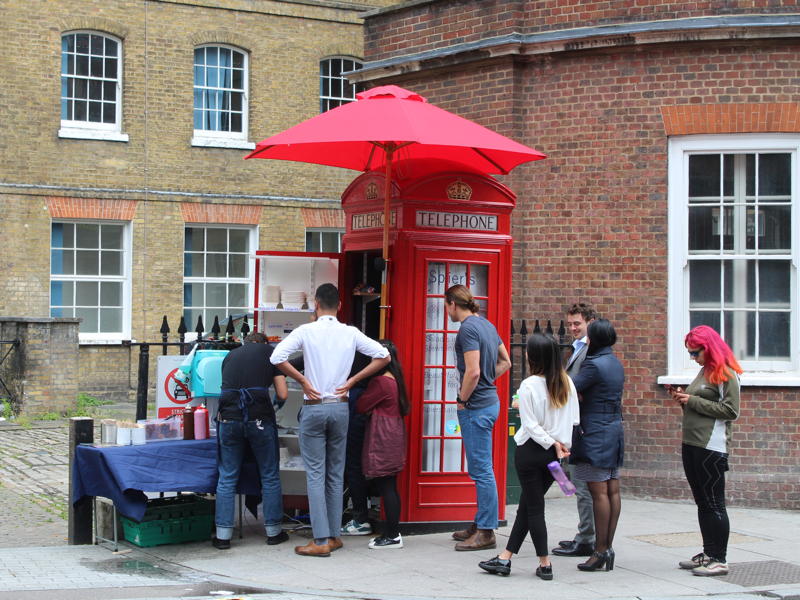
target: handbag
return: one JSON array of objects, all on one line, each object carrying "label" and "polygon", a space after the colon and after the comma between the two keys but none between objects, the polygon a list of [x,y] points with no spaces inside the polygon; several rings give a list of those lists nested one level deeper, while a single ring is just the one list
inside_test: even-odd
[{"label": "handbag", "polygon": [[364,476],[368,479],[393,475],[403,470],[406,456],[406,445],[404,421],[402,417],[372,414],[367,424],[362,452],[362,469]]}]

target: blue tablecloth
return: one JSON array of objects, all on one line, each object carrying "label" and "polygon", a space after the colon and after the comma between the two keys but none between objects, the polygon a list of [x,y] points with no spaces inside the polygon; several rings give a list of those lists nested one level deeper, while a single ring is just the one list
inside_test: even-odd
[{"label": "blue tablecloth", "polygon": [[[75,450],[73,469],[73,489],[72,502],[76,503],[86,496],[102,496],[112,500],[120,513],[139,522],[145,514],[147,499],[144,492],[182,492],[215,493],[218,475],[217,464],[217,442],[216,437],[204,440],[181,440],[154,442],[143,445],[98,447],[91,445],[78,445]],[[260,482],[255,464],[245,462],[239,481],[239,494],[260,495]]]}]

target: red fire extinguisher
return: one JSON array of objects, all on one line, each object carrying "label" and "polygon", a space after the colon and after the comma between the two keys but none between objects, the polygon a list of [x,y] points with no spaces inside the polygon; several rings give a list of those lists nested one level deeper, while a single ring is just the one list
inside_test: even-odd
[{"label": "red fire extinguisher", "polygon": [[194,410],[194,436],[196,440],[207,439],[209,436],[209,413],[204,404]]}]

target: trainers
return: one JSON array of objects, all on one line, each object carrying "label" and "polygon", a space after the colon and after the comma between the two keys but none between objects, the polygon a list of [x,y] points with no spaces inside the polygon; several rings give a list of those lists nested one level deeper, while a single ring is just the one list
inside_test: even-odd
[{"label": "trainers", "polygon": [[403,547],[403,543],[401,535],[399,535],[395,538],[390,538],[381,536],[375,538],[369,542],[368,547],[371,549],[399,549]]},{"label": "trainers", "polygon": [[708,556],[701,552],[692,557],[691,559],[678,562],[681,569],[685,569],[689,570],[705,565],[708,561]]},{"label": "trainers", "polygon": [[369,522],[361,523],[355,520],[351,520],[342,527],[341,532],[344,535],[368,535],[372,533],[372,528]]},{"label": "trainers", "polygon": [[705,564],[692,569],[693,575],[700,576],[719,576],[726,575],[730,572],[727,563],[717,561],[717,559],[709,558]]}]

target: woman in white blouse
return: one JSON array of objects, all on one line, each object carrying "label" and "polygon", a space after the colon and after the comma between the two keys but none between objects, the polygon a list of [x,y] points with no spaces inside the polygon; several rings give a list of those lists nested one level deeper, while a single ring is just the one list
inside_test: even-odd
[{"label": "woman in white blouse", "polygon": [[479,566],[490,573],[508,575],[511,569],[511,557],[518,552],[529,531],[539,560],[536,575],[545,580],[553,579],[552,568],[548,554],[547,532],[544,516],[544,497],[554,480],[546,464],[569,455],[573,428],[580,420],[578,399],[574,385],[562,367],[559,346],[551,336],[535,333],[527,341],[527,353],[531,376],[523,381],[518,391],[521,426],[514,438],[516,443],[515,464],[521,487],[521,495],[515,521],[505,550],[493,559],[480,562]]}]

